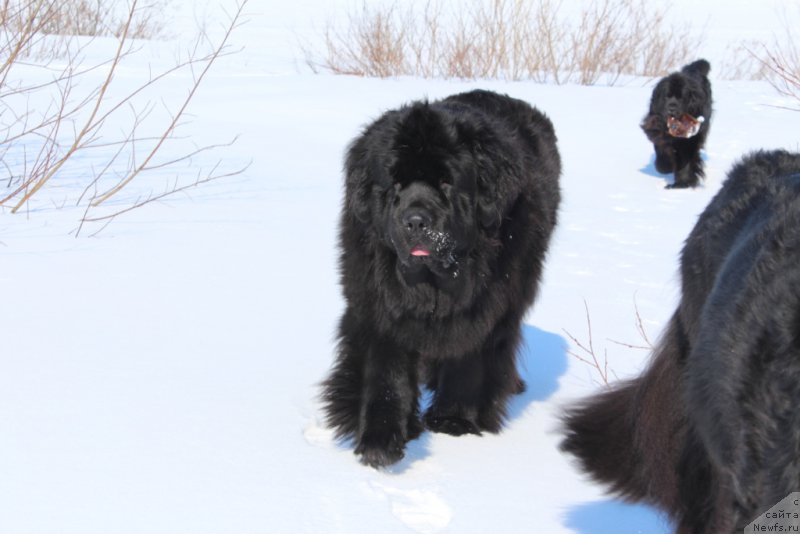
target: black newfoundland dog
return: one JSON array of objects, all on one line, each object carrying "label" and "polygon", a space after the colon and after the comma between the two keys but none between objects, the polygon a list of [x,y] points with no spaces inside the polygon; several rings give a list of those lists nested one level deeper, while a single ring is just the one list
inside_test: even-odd
[{"label": "black newfoundland dog", "polygon": [[487,91],[473,91],[434,102],[417,102],[383,114],[352,142],[346,158],[346,189],[340,224],[340,267],[346,310],[340,321],[338,355],[331,373],[323,384],[322,398],[327,419],[339,438],[351,438],[363,464],[383,467],[402,459],[406,443],[419,435],[424,425],[420,416],[420,387],[426,385],[434,394],[423,420],[426,428],[455,435],[501,430],[508,397],[525,389],[515,366],[523,315],[535,299],[546,249],[558,215],[560,162],[554,131],[549,118],[522,101]]},{"label": "black newfoundland dog", "polygon": [[778,151],[752,153],[733,168],[725,184],[702,215],[686,242],[681,258],[682,299],[654,353],[653,361],[643,375],[569,410],[565,415],[566,435],[561,448],[577,456],[586,471],[626,499],[651,503],[670,513],[680,533],[740,533],[747,524],[791,493],[800,490],[800,155]]},{"label": "black newfoundland dog", "polygon": [[674,173],[674,183],[667,188],[684,188],[697,186],[704,173],[700,151],[704,146],[709,129],[712,110],[712,99],[711,86],[707,76],[710,70],[710,63],[701,59],[683,67],[680,72],[675,72],[660,80],[653,91],[648,112],[641,125],[647,137],[653,144],[656,156],[655,165],[658,172],[666,174]]}]

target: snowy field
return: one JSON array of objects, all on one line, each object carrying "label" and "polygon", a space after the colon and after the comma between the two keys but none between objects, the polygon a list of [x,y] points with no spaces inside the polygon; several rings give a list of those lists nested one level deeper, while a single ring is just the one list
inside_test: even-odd
[{"label": "snowy field", "polygon": [[[0,256],[3,303],[0,314],[0,534],[351,533],[667,533],[670,527],[654,510],[615,501],[585,479],[558,449],[557,415],[565,403],[602,388],[598,372],[569,354],[591,339],[584,304],[589,309],[593,347],[619,379],[634,375],[646,364],[648,350],[627,346],[645,344],[637,328],[637,309],[648,338],[654,342],[678,301],[677,259],[683,240],[735,161],[750,149],[765,148],[800,150],[800,115],[765,82],[725,81],[714,78],[714,65],[731,38],[767,38],[782,27],[782,6],[797,5],[790,1],[677,1],[672,15],[690,16],[707,34],[706,47],[696,53],[711,60],[715,111],[705,155],[707,180],[698,190],[664,190],[667,178],[654,171],[652,149],[639,128],[654,80],[636,79],[617,87],[556,86],[496,81],[375,80],[310,74],[303,66],[295,39],[319,26],[335,4],[321,0],[250,0],[247,23],[232,38],[243,51],[217,64],[190,108],[194,120],[181,131],[203,144],[240,139],[221,153],[232,167],[253,162],[242,174],[128,213],[92,237],[71,235],[81,214],[59,202],[60,189],[27,213],[0,212]],[[563,202],[538,301],[526,318],[522,359],[528,391],[513,401],[508,428],[499,435],[456,437],[426,433],[409,445],[405,460],[385,472],[366,468],[321,425],[317,386],[333,362],[335,324],[343,308],[336,273],[336,224],[341,195],[343,150],[361,127],[387,109],[417,98],[437,98],[473,88],[497,90],[528,101],[547,113],[556,127],[563,164]],[[177,20],[175,40],[163,44],[162,59],[192,26],[189,7],[166,13]],[[148,72],[148,56],[128,64],[121,80],[133,83]]]}]

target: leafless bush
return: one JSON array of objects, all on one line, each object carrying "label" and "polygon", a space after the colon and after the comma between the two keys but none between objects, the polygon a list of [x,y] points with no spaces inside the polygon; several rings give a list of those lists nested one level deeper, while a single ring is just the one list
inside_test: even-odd
[{"label": "leafless bush", "polygon": [[723,59],[718,66],[714,67],[715,76],[720,79],[727,80],[766,80],[767,70],[764,64],[753,51],[763,48],[763,42],[752,39],[735,43],[729,44],[727,48]]},{"label": "leafless bush", "polygon": [[409,38],[405,33],[409,30],[407,21],[403,20],[400,11],[393,5],[386,11],[380,8],[371,8],[365,4],[359,19],[351,14],[347,37],[343,38],[331,28],[326,28],[325,33],[326,46],[332,56],[342,58],[340,62],[330,62],[327,68],[339,74],[352,74],[377,77],[385,77],[397,72],[404,72],[407,68],[404,48]]},{"label": "leafless bush", "polygon": [[152,0],[145,5],[141,5],[130,24],[127,21],[129,10],[126,2],[110,0],[3,0],[0,9],[0,28],[13,33],[23,31],[28,25],[33,25],[39,34],[50,35],[94,36],[121,36],[126,26],[128,37],[150,39],[161,37],[164,30],[163,12],[169,1],[165,0]]},{"label": "leafless bush", "polygon": [[651,351],[654,349],[654,345],[651,341],[644,326],[643,320],[635,298],[634,297],[635,320],[635,326],[640,338],[644,343],[644,345],[640,345],[624,342],[617,341],[609,339],[612,343],[629,348]]},{"label": "leafless bush", "polygon": [[404,75],[466,79],[481,78],[526,79],[590,85],[602,80],[613,84],[623,74],[653,76],[661,75],[690,58],[699,43],[688,26],[670,26],[663,10],[655,8],[644,0],[595,0],[581,10],[576,23],[561,13],[562,6],[558,0],[475,0],[458,6],[458,11],[449,11],[438,0],[429,0],[424,4],[393,4],[387,7],[371,7],[364,3],[360,10],[349,14],[343,29],[329,21],[324,30],[325,53],[321,56],[307,46],[303,47],[306,62],[315,72],[326,70],[334,73],[382,77]]},{"label": "leafless bush", "polygon": [[564,333],[569,337],[573,344],[579,348],[583,353],[580,353],[569,350],[567,352],[574,357],[596,370],[604,386],[610,387],[607,349],[603,351],[602,364],[598,357],[594,347],[591,319],[587,303],[584,301],[587,325],[588,337],[588,343],[583,343],[574,336],[564,329]]},{"label": "leafless bush", "polygon": [[764,72],[764,76],[779,93],[795,100],[799,106],[795,109],[800,110],[800,48],[796,40],[794,28],[791,29],[786,25],[783,39],[775,39],[771,45],[765,45],[755,54]]},{"label": "leafless bush", "polygon": [[[227,43],[240,21],[247,0],[242,0],[231,17],[220,43],[208,46],[210,52],[200,52],[208,44],[206,35],[201,35],[188,55],[160,73],[152,73],[138,85],[116,88],[113,83],[121,65],[135,53],[131,34],[143,8],[137,0],[132,0],[114,50],[100,63],[84,65],[80,58],[80,46],[72,47],[65,66],[55,71],[49,64],[21,64],[20,55],[25,46],[40,37],[42,15],[37,9],[48,9],[48,2],[36,1],[28,3],[29,22],[8,31],[8,37],[0,46],[0,57],[8,57],[0,67],[0,172],[6,172],[4,182],[8,190],[0,196],[0,207],[15,213],[27,208],[53,182],[60,181],[62,186],[67,176],[77,177],[73,188],[74,196],[63,201],[84,207],[79,233],[85,222],[109,221],[120,214],[196,185],[241,171],[221,172],[216,165],[209,173],[202,173],[189,183],[177,181],[159,193],[143,191],[122,203],[109,202],[141,175],[164,170],[171,165],[186,161],[215,147],[209,146],[194,149],[182,155],[160,160],[156,157],[167,143],[175,140],[178,127],[185,122],[187,109],[209,70],[218,58],[231,52]],[[178,71],[188,71],[193,75],[186,96],[171,106],[165,103],[159,120],[151,120],[156,106],[144,94],[157,92],[164,79]],[[31,84],[23,74],[15,75],[15,70],[24,70],[45,81]],[[116,129],[122,124],[123,131],[115,136],[110,135],[111,122]],[[98,215],[93,212],[102,205],[112,205]]]},{"label": "leafless bush", "polygon": [[[588,341],[583,342],[566,330],[564,332],[580,352],[568,350],[569,354],[591,367],[598,375],[602,384],[607,387],[611,386],[610,374],[616,376],[613,370],[609,369],[608,360],[608,351],[603,348],[602,360],[598,355],[594,345],[592,326],[588,304],[584,301]],[[612,343],[630,349],[652,351],[654,347],[647,334],[638,306],[634,299],[636,329],[644,344],[635,344],[607,339]]]},{"label": "leafless bush", "polygon": [[789,7],[781,10],[776,14],[783,22],[783,26],[770,39],[758,40],[750,39],[731,44],[728,48],[726,56],[721,68],[717,70],[717,76],[723,79],[736,80],[766,80],[781,94],[800,102],[800,49],[796,36],[796,27],[800,19],[800,4],[796,4],[791,12]]}]

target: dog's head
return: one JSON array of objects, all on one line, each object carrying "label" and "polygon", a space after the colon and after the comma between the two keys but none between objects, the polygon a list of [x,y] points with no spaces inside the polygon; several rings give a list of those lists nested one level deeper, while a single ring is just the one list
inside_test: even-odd
[{"label": "dog's head", "polygon": [[679,118],[685,114],[694,116],[701,114],[705,96],[701,85],[698,80],[680,73],[675,73],[666,78],[656,89],[660,104],[660,113],[664,120],[670,118]]},{"label": "dog's head", "polygon": [[473,126],[459,120],[459,114],[447,112],[424,103],[417,104],[387,113],[366,130],[350,149],[347,161],[347,210],[396,256],[396,266],[402,278],[409,284],[445,277],[451,279],[459,275],[460,262],[474,249],[479,238],[497,230],[500,224],[502,208],[496,202],[491,180],[490,158],[480,157],[481,147],[476,146]]}]

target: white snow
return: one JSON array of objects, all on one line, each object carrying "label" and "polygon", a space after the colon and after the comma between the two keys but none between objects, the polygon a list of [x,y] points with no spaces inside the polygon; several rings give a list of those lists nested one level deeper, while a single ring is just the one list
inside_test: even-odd
[{"label": "white snow", "polygon": [[[127,213],[93,237],[71,235],[82,213],[60,201],[80,186],[76,177],[66,178],[27,213],[0,212],[0,337],[0,531],[4,534],[344,533],[669,532],[669,524],[651,508],[620,503],[585,478],[558,448],[558,413],[567,402],[602,388],[598,372],[568,353],[581,353],[569,335],[607,355],[612,377],[629,377],[644,368],[649,352],[628,345],[646,344],[637,329],[637,309],[649,340],[655,341],[678,300],[677,257],[684,239],[734,161],[747,151],[760,148],[800,149],[799,113],[785,108],[794,104],[764,83],[714,79],[714,64],[731,37],[767,38],[781,27],[780,2],[676,1],[672,13],[704,24],[711,62],[715,110],[705,154],[707,181],[696,190],[664,190],[668,178],[654,172],[652,149],[639,127],[654,80],[634,79],[619,87],[558,86],[483,80],[466,82],[406,78],[382,80],[310,74],[303,66],[296,36],[310,35],[341,2],[252,0],[249,21],[233,38],[244,49],[213,69],[190,109],[194,119],[181,132],[201,145],[240,139],[217,155],[233,168],[253,161],[244,173]],[[508,427],[499,435],[455,437],[426,433],[409,445],[405,459],[385,472],[365,467],[322,426],[317,391],[333,360],[335,327],[343,306],[337,278],[336,223],[341,200],[343,151],[361,127],[387,109],[417,98],[437,98],[472,88],[493,89],[529,101],[548,114],[556,127],[563,164],[563,202],[538,301],[526,318],[522,371],[529,390],[513,400]],[[175,41],[155,45],[157,61],[169,61],[172,49],[192,28],[190,1],[177,16]],[[145,79],[152,56],[142,54],[127,64],[122,83]],[[165,92],[180,96],[187,79],[176,76]],[[88,159],[85,172],[102,162]]]}]

